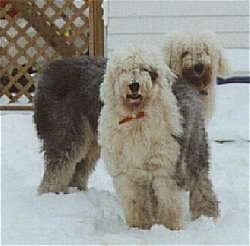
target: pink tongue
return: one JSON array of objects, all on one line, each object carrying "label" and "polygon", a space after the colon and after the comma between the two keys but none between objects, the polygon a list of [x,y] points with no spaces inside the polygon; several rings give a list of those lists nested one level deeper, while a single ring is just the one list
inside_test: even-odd
[{"label": "pink tongue", "polygon": [[140,101],[140,98],[134,98],[136,99],[130,98],[130,102],[132,103],[136,103]]}]

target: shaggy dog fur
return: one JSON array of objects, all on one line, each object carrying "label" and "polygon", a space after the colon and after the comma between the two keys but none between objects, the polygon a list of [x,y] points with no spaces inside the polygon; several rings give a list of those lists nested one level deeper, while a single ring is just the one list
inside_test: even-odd
[{"label": "shaggy dog fur", "polygon": [[[192,218],[195,219],[202,215],[216,218],[219,214],[218,203],[208,176],[209,165],[208,160],[208,150],[201,98],[195,86],[189,83],[180,80],[172,86],[173,91],[177,98],[179,108],[184,120],[181,126],[180,116],[176,107],[176,101],[171,92],[169,82],[173,77],[168,69],[154,52],[146,51],[131,51],[115,58],[109,64],[105,81],[102,88],[102,96],[107,104],[103,109],[100,127],[101,133],[100,139],[103,146],[103,157],[113,161],[106,161],[112,175],[126,211],[126,215],[129,225],[148,229],[153,223],[161,223],[172,229],[180,228],[180,216],[178,190],[175,183],[190,191],[190,207]],[[75,186],[82,190],[86,189],[88,177],[100,155],[97,143],[97,121],[101,107],[99,99],[99,86],[103,79],[105,60],[85,57],[79,59],[68,59],[54,62],[46,67],[40,77],[35,98],[35,110],[34,119],[36,124],[38,135],[43,141],[43,147],[45,160],[44,171],[44,176],[38,190],[40,194],[47,192],[67,192],[68,186]],[[143,100],[135,93],[127,98],[128,84],[132,81],[141,85],[140,91],[145,96]],[[144,111],[139,119],[128,120],[127,116]],[[180,133],[183,127],[183,134],[177,138]],[[120,119],[123,123],[119,124]],[[131,88],[135,90],[136,86]]]},{"label": "shaggy dog fur", "polygon": [[102,59],[84,57],[80,59],[69,59],[56,61],[47,66],[41,75],[39,80],[34,102],[34,121],[36,125],[38,135],[43,141],[43,146],[45,162],[43,179],[38,189],[39,193],[54,192],[56,193],[63,192],[67,193],[68,186],[75,186],[82,190],[86,189],[88,177],[96,162],[99,157],[99,148],[97,142],[97,123],[101,105],[99,99],[99,86],[103,79],[104,70],[106,61]]},{"label": "shaggy dog fur", "polygon": [[173,75],[157,52],[152,49],[131,48],[114,56],[108,63],[104,82],[101,87],[101,97],[104,102],[100,117],[99,128],[101,151],[102,158],[106,164],[109,172],[113,178],[115,187],[125,213],[126,221],[130,227],[149,228],[155,223],[162,224],[171,229],[179,229],[181,225],[181,217],[179,192],[175,178],[176,163],[180,152],[180,147],[175,137],[181,135],[181,117],[177,105],[177,101],[171,90],[170,80],[173,80]]},{"label": "shaggy dog fur", "polygon": [[204,116],[204,112],[201,99],[199,93],[194,85],[182,80],[180,80],[173,84],[173,91],[176,96],[183,120],[183,134],[179,140],[181,148],[180,154],[176,168],[176,180],[179,186],[189,191],[189,206],[191,214],[191,218],[194,220],[203,215],[216,218],[219,214],[218,202],[215,194],[212,188],[212,184],[209,178],[209,158],[207,136],[205,128]]},{"label": "shaggy dog fur", "polygon": [[174,73],[178,75],[178,77],[183,79],[190,83],[195,85],[200,93],[202,98],[205,103],[206,119],[211,118],[214,105],[214,88],[216,84],[216,78],[218,74],[225,75],[229,70],[228,64],[224,56],[223,51],[218,42],[214,33],[210,32],[176,32],[168,39],[163,48],[163,53],[166,63]]}]

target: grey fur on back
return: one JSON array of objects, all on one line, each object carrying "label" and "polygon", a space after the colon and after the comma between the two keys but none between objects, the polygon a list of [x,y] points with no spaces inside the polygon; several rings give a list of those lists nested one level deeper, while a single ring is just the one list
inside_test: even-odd
[{"label": "grey fur on back", "polygon": [[[105,64],[105,60],[101,58],[98,59],[85,56],[79,59],[73,58],[58,60],[48,65],[41,74],[39,80],[34,101],[35,114],[34,112],[34,120],[37,128],[38,136],[43,139],[53,134],[53,142],[55,142],[54,137],[57,137],[55,131],[61,131],[63,128],[78,137],[79,132],[76,132],[72,129],[80,129],[81,117],[86,116],[89,120],[95,132],[97,128],[97,121],[100,109],[99,90],[99,86],[103,79]],[[59,142],[62,136],[59,133]]]},{"label": "grey fur on back", "polygon": [[[103,79],[106,60],[102,58],[92,58],[86,56],[79,58],[71,58],[55,61],[49,64],[40,75],[34,101],[34,120],[39,138],[43,139],[43,146],[45,161],[45,171],[43,180],[39,188],[39,193],[50,192],[66,192],[66,186],[73,182],[78,188],[85,189],[85,184],[80,184],[80,181],[72,180],[74,175],[75,169],[78,170],[85,168],[91,163],[89,159],[87,164],[82,163],[82,168],[76,167],[77,162],[82,162],[88,157],[88,153],[92,151],[89,146],[93,145],[97,146],[96,139],[98,118],[101,105],[99,98],[99,87]],[[92,152],[90,157],[93,162],[96,158]],[[86,175],[90,170],[85,170]]]},{"label": "grey fur on back", "polygon": [[[34,120],[39,138],[43,139],[44,161],[44,175],[38,190],[40,194],[48,192],[67,192],[68,186],[74,186],[85,191],[87,187],[87,182],[89,174],[94,167],[96,162],[100,155],[99,148],[97,142],[97,127],[101,104],[99,98],[99,87],[102,82],[106,63],[105,59],[83,57],[79,59],[75,58],[56,61],[48,65],[42,73],[39,80],[34,102]],[[173,92],[177,98],[179,107],[183,118],[183,127],[184,133],[179,142],[181,146],[181,153],[176,168],[176,181],[182,187],[190,190],[190,208],[193,220],[202,215],[213,217],[217,217],[219,213],[218,202],[212,188],[212,184],[208,176],[209,168],[209,158],[207,138],[205,127],[203,102],[196,88],[191,84],[180,80],[173,84]]]}]

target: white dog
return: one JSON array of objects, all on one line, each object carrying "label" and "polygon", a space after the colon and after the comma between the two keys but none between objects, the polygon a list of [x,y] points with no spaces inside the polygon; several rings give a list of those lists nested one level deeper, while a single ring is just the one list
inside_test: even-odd
[{"label": "white dog", "polygon": [[229,71],[229,65],[223,53],[223,49],[218,42],[214,33],[207,31],[202,32],[177,32],[172,34],[166,42],[163,48],[163,54],[165,58],[165,61],[172,71],[180,78],[186,80],[186,81],[195,85],[199,91],[205,104],[206,117],[207,119],[211,118],[214,108],[214,90],[216,83],[216,77],[219,75],[226,75]]},{"label": "white dog", "polygon": [[101,86],[101,98],[104,103],[99,121],[99,142],[101,146],[101,156],[107,166],[109,172],[113,178],[115,187],[125,213],[125,218],[130,227],[149,228],[155,223],[163,224],[170,229],[179,229],[181,225],[180,217],[181,217],[179,193],[175,178],[176,162],[179,155],[180,147],[175,138],[181,134],[181,117],[177,105],[177,101],[171,90],[171,82],[174,76],[164,62],[163,58],[156,50],[132,47],[114,55],[112,59],[108,62],[104,82]]}]

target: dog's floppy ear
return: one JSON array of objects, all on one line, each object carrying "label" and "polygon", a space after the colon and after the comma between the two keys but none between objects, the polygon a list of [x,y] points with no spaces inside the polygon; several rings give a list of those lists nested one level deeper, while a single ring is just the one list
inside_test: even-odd
[{"label": "dog's floppy ear", "polygon": [[151,67],[150,67],[148,71],[152,81],[153,81],[153,82],[157,80],[158,76],[159,76],[157,70],[155,68]]},{"label": "dog's floppy ear", "polygon": [[230,71],[230,66],[226,57],[225,56],[223,48],[221,45],[214,32],[208,30],[201,33],[203,39],[207,41],[205,41],[206,44],[209,39],[209,41],[212,53],[218,54],[219,55],[218,66],[218,70],[217,72],[221,75],[227,75]]},{"label": "dog's floppy ear", "polygon": [[172,44],[172,39],[168,39],[164,45],[162,49],[162,51],[165,63],[169,66],[171,66],[171,60]]},{"label": "dog's floppy ear", "polygon": [[218,53],[220,53],[219,56],[218,72],[221,75],[228,75],[231,69],[230,70],[230,66],[229,63],[222,50]]},{"label": "dog's floppy ear", "polygon": [[148,68],[141,68],[141,70],[148,72],[151,78],[152,82],[155,82],[159,76],[157,70],[158,69],[156,69],[151,66]]},{"label": "dog's floppy ear", "polygon": [[105,103],[105,101],[109,100],[114,94],[113,86],[114,76],[112,69],[112,65],[108,63],[106,67],[103,81],[100,86],[100,97],[101,101]]},{"label": "dog's floppy ear", "polygon": [[171,70],[166,64],[165,66],[166,78],[169,84],[172,86],[174,82],[175,83],[177,80],[178,76],[173,72]]}]

